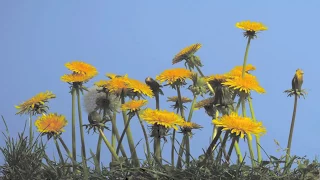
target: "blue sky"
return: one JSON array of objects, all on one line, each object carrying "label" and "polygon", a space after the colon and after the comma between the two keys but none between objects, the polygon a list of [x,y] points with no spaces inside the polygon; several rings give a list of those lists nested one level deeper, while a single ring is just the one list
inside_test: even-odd
[{"label": "blue sky", "polygon": [[[56,94],[57,98],[50,101],[50,111],[66,115],[71,120],[71,97],[68,84],[60,81],[60,76],[68,72],[64,65],[68,61],[81,60],[96,66],[100,74],[86,85],[91,86],[94,82],[105,78],[104,73],[127,74],[131,77],[143,81],[148,76],[154,77],[165,69],[184,66],[181,64],[171,66],[172,57],[184,47],[196,43],[201,43],[202,47],[197,53],[204,65],[203,72],[207,75],[226,72],[236,65],[242,65],[246,41],[241,30],[235,27],[236,22],[244,20],[261,21],[270,29],[257,35],[258,39],[252,40],[248,62],[256,66],[257,70],[253,74],[257,76],[262,85],[268,93],[261,95],[253,93],[253,102],[257,119],[263,121],[268,133],[260,139],[263,147],[269,155],[279,155],[274,139],[280,142],[282,148],[286,147],[293,107],[293,98],[287,98],[283,91],[291,87],[291,80],[297,68],[302,68],[305,73],[303,88],[307,89],[309,93],[306,99],[299,100],[295,129],[292,146],[292,154],[314,158],[320,152],[320,145],[314,142],[318,136],[319,121],[316,117],[318,99],[314,92],[319,88],[316,77],[312,75],[318,72],[319,59],[318,46],[320,35],[316,32],[319,28],[319,1],[311,0],[307,2],[299,1],[239,1],[193,1],[189,0],[163,1],[149,1],[145,0],[129,1],[101,1],[69,0],[45,1],[41,0],[27,1],[10,1],[2,0],[0,4],[0,62],[1,94],[0,113],[7,120],[11,136],[15,137],[23,128],[27,116],[17,116],[14,106],[43,91],[49,90]],[[194,115],[193,121],[203,126],[203,130],[197,130],[191,142],[192,152],[196,158],[202,152],[202,148],[208,147],[212,129],[210,118],[204,114],[204,110],[199,110]],[[137,122],[133,122],[132,126],[135,142],[142,138],[142,132]],[[62,136],[71,147],[71,121]],[[90,148],[95,149],[97,135],[89,135],[85,137]],[[176,94],[173,90],[167,88],[163,89],[168,97]],[[52,140],[47,148],[50,155],[55,151]],[[170,105],[165,102],[166,98],[162,96],[162,108],[169,109]],[[106,163],[109,159],[109,154],[105,152],[102,157]],[[139,156],[143,157],[142,146],[140,145]],[[5,131],[4,124],[0,123],[0,130]],[[0,145],[4,146],[4,139],[1,135]],[[154,108],[154,102],[150,99],[150,106]],[[248,147],[242,142],[243,151]],[[119,118],[119,125],[123,123]]]}]

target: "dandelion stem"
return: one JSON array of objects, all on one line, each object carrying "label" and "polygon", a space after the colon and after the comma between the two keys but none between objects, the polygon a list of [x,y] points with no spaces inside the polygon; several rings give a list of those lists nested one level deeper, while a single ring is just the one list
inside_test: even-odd
[{"label": "dandelion stem", "polygon": [[33,126],[32,119],[32,115],[30,112],[29,121],[29,144],[32,144],[33,140]]},{"label": "dandelion stem", "polygon": [[227,131],[225,134],[220,147],[217,157],[217,161],[220,165],[221,161],[223,149],[224,151],[225,149],[226,144],[230,131]]},{"label": "dandelion stem", "polygon": [[174,162],[175,164],[174,159],[174,155],[175,143],[175,139],[176,131],[174,128],[172,136],[172,141],[171,156],[171,164],[173,168],[174,166]]},{"label": "dandelion stem", "polygon": [[[260,141],[260,137],[259,135],[255,135],[256,139],[256,145],[258,157],[258,163],[261,163],[262,159],[261,152]],[[255,114],[254,111],[252,103],[252,101],[251,97],[248,97],[249,106],[251,114],[251,116],[254,122],[256,122]]]},{"label": "dandelion stem", "polygon": [[76,100],[76,89],[77,88],[73,87],[78,85],[75,83],[74,84],[71,91],[72,95],[72,149],[73,165],[73,172],[75,175],[76,169],[76,110],[75,112],[76,108],[75,106]]},{"label": "dandelion stem", "polygon": [[218,128],[216,136],[214,138],[209,146],[209,147],[206,152],[205,155],[205,160],[206,160],[212,155],[213,147],[215,147],[216,144],[222,132],[222,128]]},{"label": "dandelion stem", "polygon": [[161,164],[162,164],[161,149],[161,141],[160,137],[161,138],[159,134],[160,133],[159,131],[159,127],[160,129],[159,125],[155,124],[153,128],[158,130],[158,132],[157,132],[155,137],[154,138],[154,154],[157,161]]},{"label": "dandelion stem", "polygon": [[[131,131],[130,125],[128,123],[128,117],[125,110],[122,111],[122,112],[124,123],[124,125],[128,124],[128,126],[126,130],[127,137],[130,150],[132,159],[133,159],[133,162],[134,166],[139,167],[140,165],[135,148],[134,142]],[[121,99],[121,103],[124,104],[125,102],[125,98],[123,93],[122,92]],[[121,143],[119,142],[118,142],[119,144]]]},{"label": "dandelion stem", "polygon": [[59,140],[62,145],[67,153],[69,157],[72,161],[75,165],[76,163],[71,153],[65,143],[61,137],[58,137]]},{"label": "dandelion stem", "polygon": [[56,137],[54,137],[54,141],[56,148],[58,152],[59,157],[62,164],[64,167],[65,162],[64,164],[64,159],[62,155],[61,150],[57,141]]},{"label": "dandelion stem", "polygon": [[76,89],[77,94],[78,108],[79,124],[80,132],[81,142],[82,162],[84,170],[84,178],[87,179],[88,179],[88,172],[86,158],[86,152],[84,136],[83,124],[82,117],[81,104],[80,95],[80,91],[78,86]]},{"label": "dandelion stem", "polygon": [[140,117],[138,112],[136,112],[136,114],[139,120],[141,127],[143,131],[144,136],[146,144],[147,152],[147,160],[149,163],[150,164],[151,164],[151,160],[150,155],[151,157],[150,147],[147,133],[142,121]]},{"label": "dandelion stem", "polygon": [[238,137],[234,137],[233,136],[232,141],[229,148],[226,160],[229,164],[229,162],[230,158],[234,147],[235,143],[236,142]]},{"label": "dandelion stem", "polygon": [[[112,126],[111,134],[112,132],[111,140],[111,144],[114,149],[116,148],[116,141],[117,141],[114,127]],[[113,112],[113,116],[111,121],[113,121],[113,118],[115,123],[116,118],[116,112]],[[113,155],[112,157],[112,161],[114,161]]]},{"label": "dandelion stem", "polygon": [[[117,142],[119,142],[120,141],[120,137],[117,126],[116,121],[116,112],[114,112],[113,115],[112,122],[111,120],[112,124],[112,129],[115,135]],[[127,156],[122,144],[120,144],[120,150],[123,157],[127,157]],[[111,146],[115,149],[116,149],[116,145],[114,143],[114,146]]]},{"label": "dandelion stem", "polygon": [[250,154],[251,157],[250,157],[252,165],[252,167],[255,167],[255,159],[253,151],[252,142],[253,141],[248,139],[250,138],[247,138],[247,141]]},{"label": "dandelion stem", "polygon": [[122,144],[122,141],[128,128],[130,124],[130,122],[132,118],[130,118],[129,120],[128,118],[126,125],[125,123],[125,127],[122,133],[118,142],[118,145],[116,149],[116,153],[118,154],[120,149],[120,144]]},{"label": "dandelion stem", "polygon": [[[102,142],[103,138],[102,140],[102,136],[103,135],[99,134],[97,146],[96,152],[97,166],[95,167],[97,171],[100,171],[100,160],[101,148]],[[103,111],[103,117],[107,116],[106,115],[106,108],[104,108]],[[113,162],[114,160],[114,159],[112,155],[111,156]],[[103,132],[103,129],[102,130]]]},{"label": "dandelion stem", "polygon": [[182,159],[183,151],[186,141],[185,143],[186,137],[187,136],[183,136],[183,138],[180,145],[178,157],[177,164],[177,168],[180,169],[182,168]]},{"label": "dandelion stem", "polygon": [[249,49],[250,47],[251,38],[249,35],[248,40],[245,53],[244,58],[243,65],[242,74],[242,78],[244,78],[245,74],[245,70],[247,62]]},{"label": "dandelion stem", "polygon": [[102,136],[102,137],[110,152],[115,159],[115,160],[119,162],[119,158],[117,154],[116,153],[116,152],[113,147],[112,147],[110,143],[106,137],[101,129],[99,127],[99,131]]},{"label": "dandelion stem", "polygon": [[288,165],[290,157],[291,146],[293,133],[295,121],[296,113],[297,109],[298,95],[296,94],[295,93],[294,106],[292,118],[290,130],[288,141],[287,147],[286,158],[286,166]]},{"label": "dandelion stem", "polygon": [[238,159],[238,163],[241,163],[243,161],[243,157],[238,143],[238,138],[235,142],[234,147],[235,148]]}]

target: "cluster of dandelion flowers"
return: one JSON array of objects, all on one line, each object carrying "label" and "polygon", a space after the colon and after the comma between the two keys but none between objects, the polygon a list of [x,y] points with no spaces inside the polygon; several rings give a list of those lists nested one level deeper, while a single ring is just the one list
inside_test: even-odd
[{"label": "cluster of dandelion flowers", "polygon": [[172,60],[172,64],[175,64],[185,59],[187,59],[192,55],[198,50],[200,49],[202,45],[198,43],[196,43],[182,49],[179,53],[175,55],[174,59]]},{"label": "cluster of dandelion flowers", "polygon": [[33,97],[17,106],[15,106],[18,110],[17,114],[31,113],[31,112],[39,114],[44,113],[45,113],[48,108],[45,104],[50,99],[52,99],[56,97],[56,95],[49,91],[45,91],[47,92],[41,92],[34,96]]},{"label": "cluster of dandelion flowers", "polygon": [[192,72],[184,68],[173,68],[175,69],[170,69],[163,71],[160,75],[156,76],[156,80],[160,81],[160,83],[162,83],[166,81],[168,84],[172,85],[176,83],[184,83],[187,78],[189,78],[190,79],[192,75]]},{"label": "cluster of dandelion flowers", "polygon": [[68,123],[65,117],[66,116],[55,114],[57,113],[51,113],[49,114],[40,116],[35,122],[35,126],[37,127],[38,131],[42,133],[53,134],[59,134],[65,130],[63,129]]},{"label": "cluster of dandelion flowers", "polygon": [[61,77],[61,79],[63,82],[72,83],[84,83],[88,81],[98,74],[98,73],[95,67],[89,64],[83,62],[77,61],[72,61],[74,62],[69,62],[64,65],[73,72],[70,74],[66,74]]},{"label": "cluster of dandelion flowers", "polygon": [[175,130],[179,129],[177,127],[177,125],[181,126],[184,122],[184,119],[180,116],[172,112],[169,112],[165,110],[153,110],[149,108],[141,112],[140,117],[146,121],[147,123],[155,125],[161,125],[167,128],[174,128]]},{"label": "cluster of dandelion flowers", "polygon": [[227,81],[222,83],[222,84],[227,86],[232,89],[244,92],[248,94],[251,92],[249,91],[255,91],[261,94],[261,93],[265,93],[265,89],[260,86],[258,81],[256,77],[252,75],[248,74],[244,76],[244,78],[237,76],[232,77],[226,80]]},{"label": "cluster of dandelion flowers", "polygon": [[265,25],[260,22],[252,22],[248,20],[248,21],[237,22],[236,25],[236,27],[241,29],[245,31],[244,34],[245,37],[249,37],[252,38],[256,37],[256,32],[263,31],[268,29]]},{"label": "cluster of dandelion flowers", "polygon": [[233,133],[234,133],[244,139],[244,135],[246,135],[249,140],[253,140],[252,139],[251,133],[252,134],[259,136],[266,134],[266,130],[262,123],[263,122],[255,122],[251,119],[247,117],[242,117],[237,115],[239,114],[233,112],[229,114],[231,115],[225,115],[220,118],[220,120],[216,119],[215,118],[212,122],[218,127],[222,127],[222,130],[230,130],[232,134]]},{"label": "cluster of dandelion flowers", "polygon": [[146,100],[131,100],[133,101],[129,101],[124,104],[122,104],[121,109],[121,110],[125,111],[129,110],[127,111],[134,112],[139,111],[142,107],[146,105],[148,101]]}]

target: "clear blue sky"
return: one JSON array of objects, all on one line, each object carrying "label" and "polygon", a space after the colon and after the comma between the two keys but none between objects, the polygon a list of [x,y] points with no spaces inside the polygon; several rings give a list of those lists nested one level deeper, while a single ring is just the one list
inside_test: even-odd
[{"label": "clear blue sky", "polygon": [[[261,21],[270,29],[257,35],[260,36],[252,42],[248,62],[256,66],[257,70],[253,72],[259,79],[260,83],[267,91],[265,95],[252,94],[257,119],[263,121],[268,131],[261,139],[262,145],[269,155],[278,155],[274,139],[278,140],[282,146],[286,147],[293,106],[293,98],[287,98],[283,91],[291,87],[291,80],[296,69],[301,67],[305,73],[305,80],[303,86],[309,93],[306,99],[299,101],[292,147],[292,154],[314,158],[320,151],[320,145],[316,143],[320,124],[317,115],[319,98],[314,92],[320,88],[316,76],[318,69],[320,36],[318,32],[320,11],[319,11],[320,1],[315,0],[305,1],[227,1],[193,1],[189,0],[161,1],[138,0],[134,1],[105,1],[65,0],[47,1],[39,0],[27,1],[23,0],[17,1],[1,0],[0,5],[0,76],[1,80],[0,107],[0,114],[4,116],[9,126],[11,135],[16,136],[23,128],[27,116],[17,116],[14,106],[40,92],[49,90],[56,94],[57,98],[49,102],[50,110],[67,116],[71,120],[71,98],[68,85],[60,81],[60,76],[68,72],[64,66],[67,61],[81,60],[96,66],[100,74],[86,85],[91,86],[96,80],[105,79],[105,72],[121,74],[128,73],[130,77],[144,81],[146,76],[155,76],[165,69],[175,67],[183,67],[183,64],[171,65],[172,58],[182,48],[194,43],[200,43],[204,46],[197,52],[204,65],[203,70],[206,75],[226,72],[236,65],[242,65],[246,41],[241,31],[234,26],[236,22],[244,20]],[[192,153],[196,157],[202,152],[202,148],[208,147],[212,129],[210,118],[204,114],[204,110],[199,110],[194,115],[193,121],[203,126],[203,130],[198,130],[191,141]],[[133,122],[132,127],[136,143],[142,137],[142,132],[137,123]],[[95,150],[97,136],[87,135],[86,144]],[[62,137],[71,145],[71,121]],[[51,140],[47,149],[50,154],[55,150]],[[162,107],[169,109],[170,104],[164,104],[166,99],[162,96]],[[164,91],[170,96],[176,94],[167,87]],[[104,161],[109,161],[109,154],[103,154]],[[0,146],[4,146],[4,139],[1,135]],[[142,159],[143,153],[139,144],[139,154]],[[0,130],[5,131],[3,123],[0,123]],[[149,106],[155,107],[152,99]],[[247,146],[242,142],[243,151]],[[123,120],[119,119],[121,125]]]}]

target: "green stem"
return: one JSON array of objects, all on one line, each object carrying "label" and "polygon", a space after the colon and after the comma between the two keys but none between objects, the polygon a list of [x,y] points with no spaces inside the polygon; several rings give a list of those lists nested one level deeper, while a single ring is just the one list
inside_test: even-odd
[{"label": "green stem", "polygon": [[175,164],[174,159],[174,154],[175,144],[175,140],[176,130],[175,129],[173,130],[172,141],[171,156],[171,164],[173,168],[174,166],[174,162]]},{"label": "green stem", "polygon": [[184,114],[184,110],[182,102],[182,98],[181,94],[180,87],[181,86],[177,85],[176,86],[178,97],[179,108],[180,110],[181,116],[184,120],[185,119]]},{"label": "green stem", "polygon": [[72,95],[72,149],[73,165],[73,173],[75,173],[76,169],[76,106],[75,108],[76,104],[76,88],[77,84],[75,83],[74,82],[74,86],[73,86],[71,91]]},{"label": "green stem", "polygon": [[126,125],[125,123],[125,127],[120,137],[120,139],[118,143],[118,145],[116,149],[116,153],[118,154],[120,149],[120,144],[122,144],[122,141],[128,128],[130,124],[130,122],[132,118],[130,118],[129,120],[128,118]]},{"label": "green stem", "polygon": [[213,146],[214,148],[222,132],[222,128],[218,128],[216,136],[214,138],[208,148],[205,154],[205,158],[204,162],[205,161],[210,157],[211,157],[213,149]]},{"label": "green stem", "polygon": [[296,94],[295,93],[294,106],[292,118],[290,130],[288,141],[287,147],[286,158],[286,166],[288,165],[290,157],[291,146],[293,133],[295,121],[296,113],[297,109],[298,95]]},{"label": "green stem", "polygon": [[[162,164],[161,151],[161,140],[159,134],[158,135],[159,131],[156,136],[154,138],[154,151],[155,159],[161,164]],[[156,123],[153,128],[157,128],[158,129],[160,128],[158,124],[157,126]]]},{"label": "green stem", "polygon": [[248,40],[245,53],[244,58],[243,65],[242,74],[242,78],[244,78],[246,70],[245,72],[245,70],[247,62],[249,49],[250,47],[251,37],[248,37]]},{"label": "green stem", "polygon": [[[99,134],[97,146],[96,153],[96,159],[98,163],[97,164],[98,166],[94,168],[101,170],[100,169],[100,158],[101,150],[102,140],[102,136]],[[103,117],[107,116],[106,115],[106,109],[103,109]],[[111,159],[112,157],[112,161],[114,160],[112,155]],[[103,132],[103,129],[102,130]]]},{"label": "green stem", "polygon": [[238,142],[238,138],[235,142],[234,147],[235,148],[238,159],[238,163],[239,163],[243,162],[243,158]]},{"label": "green stem", "polygon": [[[134,166],[139,167],[140,165],[135,148],[133,137],[131,131],[130,125],[129,124],[126,130],[127,137],[130,150],[132,159],[133,161]],[[128,117],[125,110],[122,111],[122,113],[125,127],[128,122]],[[125,102],[125,98],[123,94],[121,96],[121,103],[124,104]]]},{"label": "green stem", "polygon": [[229,164],[229,162],[230,158],[232,154],[233,149],[236,141],[236,137],[233,137],[232,140],[231,144],[229,148],[226,160]]},{"label": "green stem", "polygon": [[[111,129],[112,133],[111,140],[111,144],[114,149],[116,148],[116,141],[117,141],[114,127],[112,125],[112,131]],[[114,122],[113,123],[117,122],[116,121],[116,112],[113,112],[112,122],[113,120]],[[112,161],[116,160],[114,159],[112,155]]]},{"label": "green stem", "polygon": [[82,162],[84,170],[84,178],[87,179],[88,179],[88,171],[86,159],[86,152],[84,136],[83,124],[82,117],[81,102],[80,95],[80,91],[78,86],[76,89],[77,94],[78,108],[79,124],[80,131],[81,145]]},{"label": "green stem", "polygon": [[[206,82],[207,85],[212,94],[214,94],[214,91],[212,87],[209,82]],[[195,66],[196,68],[199,73],[202,77],[205,77],[200,68],[196,65]]]},{"label": "green stem", "polygon": [[156,93],[155,95],[156,103],[156,109],[159,110],[160,108],[159,94],[160,93]]},{"label": "green stem", "polygon": [[114,158],[115,160],[119,162],[119,158],[117,154],[116,153],[116,152],[113,147],[112,147],[110,143],[106,137],[101,129],[99,127],[99,131],[102,136],[102,137],[110,152]]},{"label": "green stem", "polygon": [[58,143],[56,137],[54,137],[54,141],[56,148],[58,152],[59,157],[62,164],[64,167],[65,162],[64,164],[64,161],[60,148]]},{"label": "green stem", "polygon": [[[111,122],[112,122],[112,129],[115,135],[117,142],[119,142],[120,141],[120,137],[117,126],[116,121],[116,112],[113,113],[113,118]],[[126,153],[122,144],[120,144],[120,150],[123,157],[127,157]],[[115,149],[116,149],[116,145],[114,143],[114,146],[111,146]]]},{"label": "green stem", "polygon": [[250,157],[252,165],[252,167],[255,167],[255,157],[254,156],[252,144],[252,140],[249,140],[247,137],[247,141],[250,154],[251,157]]},{"label": "green stem", "polygon": [[185,143],[186,139],[186,135],[185,137],[184,135],[180,145],[178,157],[177,164],[177,168],[180,169],[182,168],[182,159],[183,151],[186,141]]},{"label": "green stem", "polygon": [[33,140],[33,126],[32,119],[32,115],[30,112],[29,121],[29,144],[32,144]]},{"label": "green stem", "polygon": [[73,157],[71,152],[69,150],[67,146],[61,137],[58,137],[59,140],[62,145],[67,153],[69,157],[74,164],[76,164],[76,163]]},{"label": "green stem", "polygon": [[188,120],[186,121],[191,122],[194,110],[194,107],[196,103],[197,95],[195,95],[191,105],[188,117]]},{"label": "green stem", "polygon": [[140,123],[141,127],[143,131],[144,136],[146,144],[147,152],[147,160],[149,163],[150,165],[151,163],[151,159],[150,157],[151,155],[149,142],[147,132],[140,117],[138,112],[136,112],[136,114]]},{"label": "green stem", "polygon": [[[260,136],[256,135],[255,138],[256,136],[256,145],[258,157],[258,163],[261,163],[262,159],[261,153],[260,140]],[[254,111],[252,103],[252,100],[250,96],[248,99],[250,111],[251,112],[251,116],[254,122],[256,122],[255,114]]]},{"label": "green stem", "polygon": [[226,143],[230,132],[228,130],[225,134],[220,147],[217,157],[217,161],[220,165],[221,161],[222,155],[223,150],[225,150]]}]

